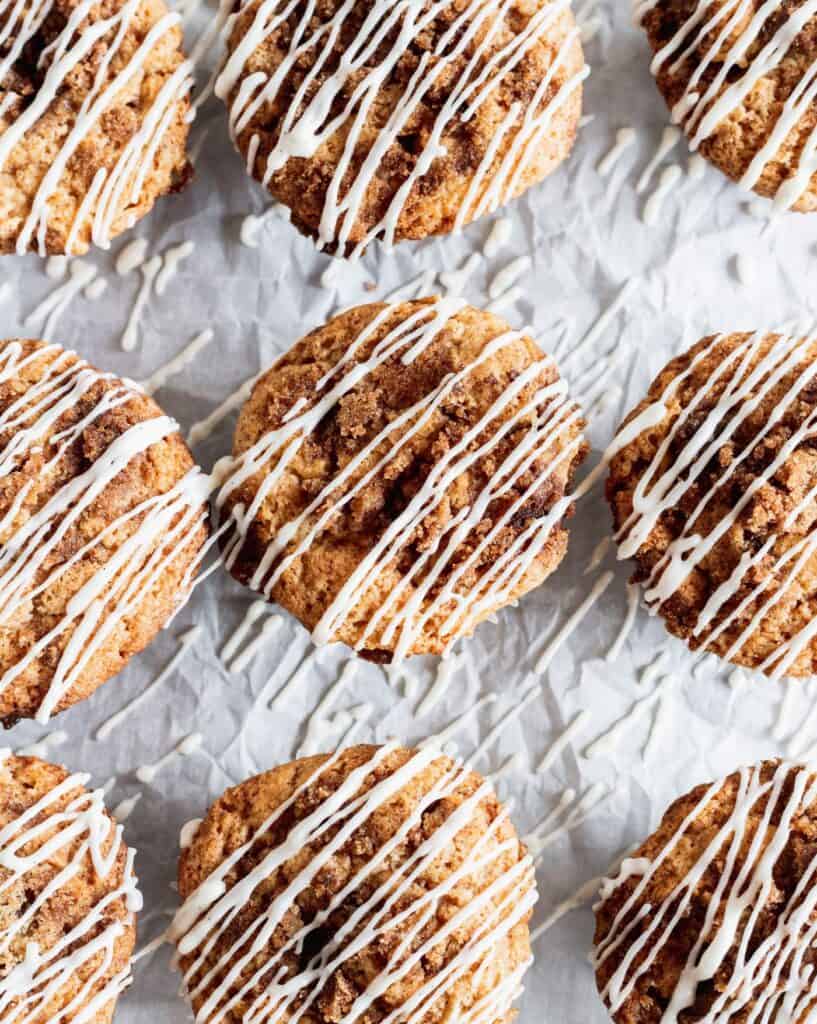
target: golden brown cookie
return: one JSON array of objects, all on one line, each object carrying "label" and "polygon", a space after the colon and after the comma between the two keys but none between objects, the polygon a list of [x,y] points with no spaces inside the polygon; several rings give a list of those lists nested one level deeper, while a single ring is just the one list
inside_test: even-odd
[{"label": "golden brown cookie", "polygon": [[9,726],[19,718],[36,716],[41,721],[85,698],[142,650],[186,598],[206,534],[205,515],[206,480],[196,466],[172,419],[132,384],[98,371],[58,345],[14,340],[0,343],[0,721]]},{"label": "golden brown cookie", "polygon": [[390,0],[323,0],[274,6],[255,0],[243,5],[229,31],[228,58],[215,89],[229,108],[230,130],[249,172],[291,211],[293,223],[327,250],[357,256],[374,237],[387,244],[451,232],[514,198],[550,173],[571,151],[580,117],[582,82],[586,73],[578,31],[566,0],[440,0],[427,4],[396,5]]},{"label": "golden brown cookie", "polygon": [[141,898],[133,871],[134,852],[122,841],[122,831],[105,810],[101,791],[86,791],[89,775],[75,774],[32,757],[15,757],[0,749],[0,1016],[5,1021],[25,1021],[36,1024],[58,1021],[109,1024],[118,997],[131,981],[130,963],[136,937],[136,914],[141,908]]},{"label": "golden brown cookie", "polygon": [[766,197],[773,197],[779,209],[817,210],[817,167],[814,155],[814,134],[817,129],[817,109],[812,86],[817,69],[817,14],[809,0],[783,0],[772,4],[759,0],[737,3],[728,0],[636,0],[636,10],[654,53],[652,68],[657,84],[673,114],[673,119],[682,126],[693,147],[730,178]]},{"label": "golden brown cookie", "polygon": [[192,67],[184,57],[179,14],[169,12],[163,0],[80,0],[24,0],[4,5],[0,15],[0,253],[23,252],[82,254],[93,243],[103,247],[151,210],[157,197],[184,187],[192,172],[185,153]]},{"label": "golden brown cookie", "polygon": [[817,1004],[814,975],[817,964],[817,778],[811,768],[775,760],[739,770],[712,784],[699,786],[670,806],[656,831],[623,862],[617,877],[603,882],[596,914],[594,963],[598,988],[615,1024],[658,1024],[662,1021],[705,1022],[790,1021],[805,1024]]},{"label": "golden brown cookie", "polygon": [[251,779],[228,791],[213,805],[180,859],[179,890],[184,902],[171,928],[188,995],[199,1022],[219,1020],[232,1024],[251,1019],[303,1020],[318,1024],[351,1020],[375,1023],[397,1018],[425,1024],[457,1019],[496,1024],[512,1020],[511,1006],[531,957],[528,922],[536,895],[532,863],[492,788],[474,772],[427,748],[411,752],[393,744],[383,747],[357,746],[335,754],[303,758]]},{"label": "golden brown cookie", "polygon": [[305,337],[259,379],[238,420],[230,469],[216,501],[221,520],[232,517],[234,530],[226,535],[226,565],[235,577],[291,611],[311,630],[317,643],[341,641],[380,661],[417,653],[441,653],[492,613],[540,584],[562,560],[568,539],[562,520],[572,512],[571,485],[574,471],[586,453],[579,410],[569,399],[555,364],[529,337],[459,299],[430,299],[399,304],[372,304],[351,309]]},{"label": "golden brown cookie", "polygon": [[817,673],[817,450],[817,339],[759,334],[711,335],[669,363],[652,384],[647,396],[626,418],[613,445],[606,493],[612,509],[620,557],[636,559],[634,582],[643,583],[646,605],[663,618],[668,629],[695,650],[711,651],[734,663],[761,670],[774,677]]}]

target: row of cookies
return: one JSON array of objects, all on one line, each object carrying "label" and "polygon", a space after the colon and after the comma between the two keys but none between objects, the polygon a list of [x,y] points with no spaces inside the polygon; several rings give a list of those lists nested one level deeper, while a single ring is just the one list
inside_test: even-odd
[{"label": "row of cookies", "polygon": [[[532,960],[529,923],[537,895],[533,861],[490,785],[466,766],[425,745],[410,751],[394,745],[355,746],[283,765],[230,789],[183,835],[177,882],[182,902],[164,939],[175,944],[186,995],[200,1024],[313,1021],[317,1024],[427,1024],[450,1019],[476,1024],[507,1022]],[[599,992],[616,1024],[750,1020],[807,1021],[817,1002],[815,954],[817,779],[813,767],[768,761],[693,790],[670,807],[656,831],[622,862],[615,877],[600,882],[593,961]],[[0,1016],[8,1023],[110,1021],[119,994],[130,984],[137,916],[142,902],[134,869],[135,854],[104,807],[102,792],[85,789],[89,777],[0,750]]]},{"label": "row of cookies", "polygon": [[259,378],[238,419],[232,456],[221,459],[209,476],[196,467],[175,423],[139,387],[102,372],[54,344],[9,340],[0,347],[0,717],[8,726],[21,716],[45,720],[90,694],[156,635],[207,571],[201,561],[218,542],[225,567],[239,580],[302,620],[316,643],[343,642],[370,660],[386,662],[424,653],[445,654],[482,621],[545,581],[564,556],[575,501],[605,468],[620,557],[635,559],[647,606],[691,646],[776,676],[813,674],[817,657],[817,552],[815,467],[817,342],[813,336],[756,333],[712,336],[671,362],[623,424],[599,467],[577,489],[573,476],[587,452],[582,416],[554,362],[531,337],[455,298],[355,307],[304,337]]},{"label": "row of cookies", "polygon": [[[215,37],[224,36],[225,52],[214,87],[227,106],[229,131],[249,173],[291,210],[293,223],[327,250],[354,258],[376,237],[386,244],[454,231],[516,197],[551,172],[571,152],[581,115],[582,83],[589,72],[568,0],[429,0],[425,3],[252,0],[235,12],[223,2],[189,60],[182,53],[181,16],[157,0],[6,0],[0,14],[0,252],[83,253],[91,243],[104,247],[150,210],[158,196],[183,188],[193,173],[186,151],[195,65]],[[778,208],[812,210],[817,204],[817,10],[812,0],[769,4],[754,0],[636,0],[635,8],[654,52],[653,71],[676,120],[699,151],[743,186],[774,198]]]}]

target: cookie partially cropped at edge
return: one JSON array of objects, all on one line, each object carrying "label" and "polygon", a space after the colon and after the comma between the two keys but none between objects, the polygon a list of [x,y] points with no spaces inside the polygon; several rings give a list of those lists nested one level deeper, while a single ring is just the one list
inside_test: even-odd
[{"label": "cookie partially cropped at edge", "polygon": [[668,629],[695,650],[710,651],[734,663],[777,677],[810,675],[817,672],[817,458],[814,442],[817,419],[817,338],[743,333],[709,336],[667,365],[650,387],[647,397],[626,418],[614,440],[607,489],[621,558],[634,558],[637,569],[632,581],[642,583],[647,607],[662,617]]},{"label": "cookie partially cropped at edge", "polygon": [[596,908],[594,962],[597,986],[615,1024],[658,1024],[663,1021],[781,1021],[804,1022],[812,1016],[817,997],[815,970],[817,966],[817,778],[812,767],[774,761],[740,769],[711,784],[699,786],[670,805],[656,831],[622,862],[618,877],[604,881]]},{"label": "cookie partially cropped at edge", "polygon": [[43,720],[88,696],[148,644],[186,598],[206,535],[206,478],[195,465],[174,421],[130,382],[99,371],[58,345],[26,340],[0,341],[0,722],[8,726],[23,716]]},{"label": "cookie partially cropped at edge", "polygon": [[134,853],[122,840],[122,829],[106,811],[101,790],[86,790],[90,775],[70,772],[32,757],[16,757],[0,749],[0,999],[2,1020],[44,1024],[48,1021],[81,1021],[90,1024],[109,1024],[118,996],[131,982],[130,964],[136,937],[136,915],[143,905],[134,873]]},{"label": "cookie partially cropped at edge", "polygon": [[42,254],[83,254],[92,243],[102,247],[150,211],[158,197],[184,187],[193,172],[185,153],[192,67],[183,54],[180,15],[169,12],[163,0],[94,0],[79,5],[71,0],[25,0],[4,5],[0,15],[0,253],[36,251]]},{"label": "cookie partially cropped at edge", "polygon": [[227,31],[227,59],[215,88],[229,109],[229,129],[249,172],[291,211],[293,223],[326,250],[356,256],[377,236],[387,244],[450,232],[502,206],[548,175],[571,151],[580,118],[582,83],[587,73],[578,32],[567,0],[437,0],[432,4],[395,5],[391,0],[323,0],[319,3],[270,4],[252,0],[240,9]]},{"label": "cookie partially cropped at edge", "polygon": [[412,751],[394,745],[353,747],[337,753],[304,758],[259,775],[227,791],[212,807],[181,855],[178,880],[183,904],[169,930],[196,1020],[236,1024],[247,1019],[308,1020],[313,1024],[400,1019],[425,1024],[454,1019],[503,1024],[513,1018],[512,1004],[531,959],[528,922],[537,896],[532,862],[490,785],[465,766],[427,747]]},{"label": "cookie partially cropped at edge", "polygon": [[817,67],[817,14],[808,0],[783,0],[775,5],[756,0],[737,4],[723,0],[632,0],[636,16],[644,28],[653,53],[652,72],[676,123],[682,126],[692,146],[731,179],[765,197],[774,198],[776,207],[807,212],[817,210],[817,167],[814,156],[817,109],[812,84]]},{"label": "cookie partially cropped at edge", "polygon": [[381,662],[417,653],[443,653],[491,614],[541,583],[562,560],[568,539],[563,519],[572,513],[571,485],[574,472],[586,453],[581,416],[554,364],[529,336],[458,299],[430,299],[404,303],[364,305],[342,313],[298,342],[258,380],[238,419],[231,462],[215,502],[220,524],[232,518],[233,530],[224,534],[226,568],[238,579],[290,611],[311,630],[316,643],[342,642]]}]

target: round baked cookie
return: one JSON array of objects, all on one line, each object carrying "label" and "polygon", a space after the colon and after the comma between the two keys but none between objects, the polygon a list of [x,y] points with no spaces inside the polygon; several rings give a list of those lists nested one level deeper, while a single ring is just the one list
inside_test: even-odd
[{"label": "round baked cookie", "polygon": [[738,770],[711,784],[699,786],[670,805],[656,831],[623,862],[617,877],[604,881],[596,908],[594,963],[598,988],[615,1024],[658,1024],[665,1021],[699,1022],[788,1021],[803,1024],[812,1017],[817,1000],[817,779],[812,768],[774,760]]},{"label": "round baked cookie", "polygon": [[730,178],[761,195],[774,198],[778,209],[817,210],[817,170],[814,159],[814,136],[817,129],[817,106],[811,85],[817,70],[817,14],[809,0],[783,0],[771,4],[762,0],[735,3],[730,0],[635,0],[636,17],[641,21],[654,54],[651,70],[676,122],[682,126],[692,146]]},{"label": "round baked cookie", "polygon": [[455,1019],[497,1024],[513,1019],[512,1003],[531,959],[528,923],[536,895],[532,862],[490,785],[468,768],[427,747],[412,752],[393,745],[357,746],[338,753],[304,758],[251,779],[227,791],[211,808],[179,860],[179,892],[184,901],[170,929],[187,993],[198,1021],[303,1020],[316,1024],[364,1020],[372,1024],[397,1019],[417,1024],[434,1024]]},{"label": "round baked cookie", "polygon": [[229,109],[229,129],[250,173],[291,211],[293,223],[329,251],[356,256],[376,237],[386,244],[451,232],[516,197],[551,172],[571,151],[581,111],[582,82],[587,73],[577,29],[567,0],[436,0],[423,4],[396,5],[392,0],[324,0],[271,5],[251,0],[240,9],[228,32],[228,57],[215,89]]},{"label": "round baked cookie", "polygon": [[667,365],[650,387],[647,397],[628,415],[613,442],[607,488],[621,558],[635,558],[634,582],[644,583],[644,600],[652,613],[661,615],[668,629],[695,650],[710,651],[736,664],[760,670],[773,677],[810,675],[817,672],[817,456],[815,444],[817,417],[817,338],[745,333],[709,336]]},{"label": "round baked cookie", "polygon": [[459,299],[429,299],[406,303],[365,305],[342,313],[298,342],[258,380],[238,419],[231,464],[215,501],[221,521],[232,518],[233,531],[225,534],[225,564],[235,577],[290,611],[310,629],[317,644],[342,641],[375,660],[387,661],[418,653],[443,653],[484,619],[542,582],[562,560],[568,539],[563,520],[574,510],[570,492],[574,470],[586,454],[581,418],[554,363],[531,338]]},{"label": "round baked cookie", "polygon": [[0,1015],[4,1021],[25,1021],[37,1024],[55,1021],[107,1024],[112,1018],[117,998],[131,981],[130,963],[136,936],[136,914],[142,907],[134,870],[134,852],[123,843],[121,827],[106,813],[101,790],[89,792],[85,787],[90,777],[29,757],[16,757],[0,749]]},{"label": "round baked cookie", "polygon": [[158,197],[184,187],[193,172],[185,153],[192,67],[183,55],[180,15],[169,13],[163,0],[81,0],[24,0],[5,4],[0,11],[0,253],[81,254],[93,243],[102,247],[149,212]]},{"label": "round baked cookie", "polygon": [[85,698],[126,664],[131,655],[143,649],[186,598],[206,534],[206,483],[179,434],[177,424],[135,385],[98,371],[58,345],[26,340],[0,341],[0,722],[9,727],[22,716],[43,720]]}]

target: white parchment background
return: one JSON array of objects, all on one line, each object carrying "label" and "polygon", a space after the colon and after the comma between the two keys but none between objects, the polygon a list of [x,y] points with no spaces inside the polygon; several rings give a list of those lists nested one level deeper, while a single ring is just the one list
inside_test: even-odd
[{"label": "white parchment background", "polygon": [[[592,552],[611,524],[598,486],[576,511],[567,560],[544,586],[479,630],[443,697],[429,715],[416,713],[435,671],[431,664],[411,668],[416,687],[408,696],[378,668],[362,664],[353,683],[337,700],[335,711],[370,702],[375,709],[360,738],[379,742],[393,735],[408,743],[439,730],[485,693],[499,696],[454,736],[462,754],[470,753],[517,700],[543,647],[588,594],[600,571],[614,569],[615,579],[538,680],[537,697],[475,764],[483,772],[495,771],[520,749],[524,758],[496,782],[501,796],[514,798],[516,822],[524,833],[545,818],[569,786],[580,795],[599,782],[607,793],[583,824],[549,844],[538,863],[540,898],[535,924],[649,830],[670,798],[742,762],[791,749],[771,736],[784,687],[753,678],[732,689],[729,671],[708,663],[696,668],[684,649],[641,610],[618,659],[604,660],[625,619],[627,570],[608,556],[598,570],[583,575]],[[698,181],[685,177],[668,198],[655,228],[641,220],[647,195],[636,196],[635,182],[656,149],[667,115],[648,72],[648,47],[631,25],[626,0],[606,0],[583,14],[601,23],[586,52],[594,71],[585,89],[585,113],[592,116],[565,166],[506,212],[514,224],[510,245],[473,275],[465,294],[474,304],[486,303],[486,282],[516,255],[529,254],[533,267],[523,280],[526,296],[504,314],[516,326],[530,324],[545,348],[567,354],[631,279],[628,299],[596,343],[564,366],[569,379],[605,366],[602,352],[617,355],[604,410],[589,424],[594,463],[618,421],[669,357],[708,331],[769,327],[815,313],[809,284],[817,251],[817,219],[786,215],[769,231],[745,195],[710,169]],[[452,270],[483,245],[491,223],[473,224],[462,236],[368,253],[359,267],[340,275],[336,293],[319,286],[328,259],[278,217],[265,220],[257,250],[239,243],[242,219],[269,206],[264,192],[247,178],[228,141],[223,108],[212,100],[192,129],[194,145],[206,133],[194,183],[183,195],[165,200],[134,232],[149,239],[151,254],[187,239],[197,247],[162,298],[153,298],[141,320],[139,347],[125,354],[119,340],[139,284],[139,273],[117,278],[112,263],[123,242],[89,258],[110,281],[107,295],[94,302],[81,298],[65,313],[53,337],[104,367],[143,380],[207,326],[216,337],[201,356],[156,395],[185,430],[337,307],[376,298],[427,270]],[[24,723],[3,740],[21,748],[57,728],[69,734],[48,756],[92,773],[98,785],[116,775],[110,805],[143,792],[126,826],[146,898],[139,939],[146,941],[161,933],[177,901],[173,889],[180,827],[205,809],[226,786],[292,757],[303,740],[304,723],[349,657],[343,650],[322,650],[292,689],[284,708],[269,709],[269,698],[311,650],[306,632],[290,618],[243,672],[229,674],[217,655],[253,598],[219,570],[200,588],[170,628],[116,680],[46,729]],[[587,959],[593,920],[586,907],[566,916],[538,939],[521,1009],[521,1024],[604,1022]],[[174,1023],[188,1017],[165,948],[137,965],[135,982],[117,1011],[120,1024]],[[0,306],[3,337],[38,333],[22,321],[55,286],[35,257],[4,259],[0,277],[13,285]],[[637,680],[663,650],[674,677],[651,743],[652,709],[635,721],[608,755],[586,759],[582,751],[654,685]],[[149,683],[177,650],[178,636],[194,623],[203,626],[202,636],[166,684],[103,743],[92,738],[97,727]],[[205,737],[200,753],[170,762],[149,786],[141,786],[133,774],[195,730]],[[545,774],[535,770],[548,746],[583,707],[591,713],[582,734]],[[637,129],[637,141],[607,181],[595,170],[625,124]],[[195,450],[205,469],[229,449],[234,415]],[[792,724],[805,718],[816,694],[811,684],[798,684]],[[666,159],[687,168],[688,155],[682,143]],[[742,253],[749,283],[738,282],[734,258]]]}]

